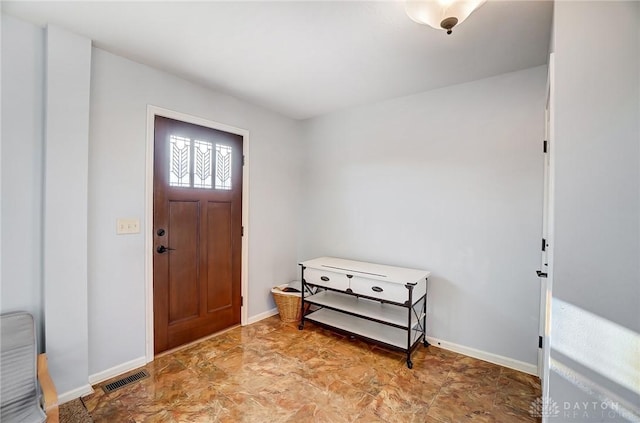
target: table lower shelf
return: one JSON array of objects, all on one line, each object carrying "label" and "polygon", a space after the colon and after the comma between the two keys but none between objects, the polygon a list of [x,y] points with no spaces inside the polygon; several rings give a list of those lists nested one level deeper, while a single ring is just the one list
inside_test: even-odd
[{"label": "table lower shelf", "polygon": [[[305,320],[308,320],[329,326],[348,332],[404,350],[408,350],[407,339],[407,330],[398,328],[356,317],[329,309],[324,308],[310,313],[305,316]],[[415,330],[411,330],[411,348],[420,338],[423,332]]]},{"label": "table lower shelf", "polygon": [[[395,305],[382,303],[378,301],[360,298],[356,296],[330,291],[321,291],[313,295],[305,297],[305,302],[346,312],[350,314],[393,325],[401,329],[406,330],[408,322],[408,314],[410,313],[412,318],[411,323],[412,328],[416,327],[423,318],[425,314],[420,309],[419,314],[411,313],[409,308]],[[420,305],[423,299],[419,299],[415,305]]]}]

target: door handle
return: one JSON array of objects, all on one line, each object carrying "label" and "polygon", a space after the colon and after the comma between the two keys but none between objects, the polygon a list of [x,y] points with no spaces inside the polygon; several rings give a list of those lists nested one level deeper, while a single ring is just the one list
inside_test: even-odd
[{"label": "door handle", "polygon": [[547,273],[545,272],[540,271],[542,270],[537,270],[536,272],[538,277],[543,278],[547,278]]},{"label": "door handle", "polygon": [[175,250],[174,248],[166,247],[163,245],[161,245],[157,247],[156,251],[160,254],[162,254],[168,251]]}]

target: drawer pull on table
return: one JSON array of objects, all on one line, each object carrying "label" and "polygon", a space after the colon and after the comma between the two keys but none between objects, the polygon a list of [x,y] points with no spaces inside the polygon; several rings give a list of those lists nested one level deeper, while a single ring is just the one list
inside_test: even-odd
[{"label": "drawer pull on table", "polygon": [[330,278],[326,276],[323,276],[320,278],[321,280],[326,282],[330,280]]},{"label": "drawer pull on table", "polygon": [[377,286],[373,286],[371,289],[376,292],[383,292],[383,288]]}]

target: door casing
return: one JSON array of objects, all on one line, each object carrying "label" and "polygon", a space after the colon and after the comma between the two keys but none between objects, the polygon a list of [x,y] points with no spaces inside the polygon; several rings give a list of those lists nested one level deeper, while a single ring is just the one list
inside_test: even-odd
[{"label": "door casing", "polygon": [[546,267],[547,277],[541,284],[540,307],[540,331],[543,338],[543,347],[539,357],[538,368],[538,373],[542,383],[542,398],[549,398],[550,353],[551,303],[552,295],[554,270],[555,222],[555,163],[554,159],[555,139],[555,56],[552,52],[549,58],[547,88],[547,110],[545,118],[546,134],[548,145],[545,159],[548,163],[545,169],[547,173],[545,188],[545,215],[544,230],[547,242],[546,253]]},{"label": "door casing", "polygon": [[249,207],[249,169],[250,165],[249,152],[249,131],[206,119],[151,105],[147,105],[146,161],[145,198],[145,223],[144,227],[145,245],[145,314],[146,318],[145,343],[146,347],[145,356],[147,363],[153,361],[154,357],[153,277],[153,197],[154,171],[154,126],[155,116],[161,116],[227,132],[238,135],[243,136],[243,145],[244,165],[242,169],[242,223],[244,230],[241,251],[241,294],[243,298],[241,309],[241,325],[247,325],[248,315],[248,244],[250,230],[248,225]]}]

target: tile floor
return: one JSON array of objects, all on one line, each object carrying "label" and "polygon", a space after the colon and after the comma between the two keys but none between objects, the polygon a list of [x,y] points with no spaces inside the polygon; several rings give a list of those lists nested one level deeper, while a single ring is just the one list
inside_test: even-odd
[{"label": "tile floor", "polygon": [[283,323],[275,316],[245,327],[239,327],[186,348],[157,358],[146,366],[150,377],[108,394],[95,385],[95,393],[83,399],[95,422],[420,422],[432,423],[453,422],[537,422],[529,413],[529,406],[540,394],[540,383],[536,377],[434,347],[419,346],[412,357],[414,365],[412,371],[406,367],[404,355],[340,336],[307,322],[304,331],[297,330],[297,325]]}]

